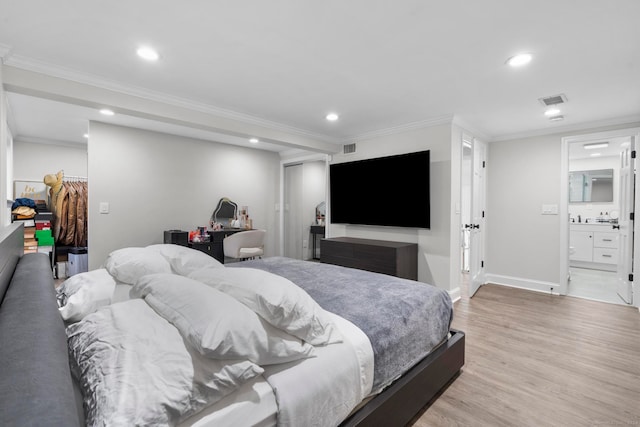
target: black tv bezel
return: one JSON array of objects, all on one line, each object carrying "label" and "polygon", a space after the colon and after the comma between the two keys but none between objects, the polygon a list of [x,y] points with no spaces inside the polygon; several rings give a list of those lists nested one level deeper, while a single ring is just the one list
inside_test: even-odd
[{"label": "black tv bezel", "polygon": [[[431,161],[430,150],[419,151],[379,157],[329,164],[329,197],[330,221],[332,224],[403,228],[426,229],[431,229]],[[406,200],[407,208],[402,217],[390,217],[393,218],[404,218],[400,221],[396,220],[373,221],[375,220],[353,220],[353,218],[344,218],[344,215],[340,215],[337,222],[335,216],[335,210],[334,187],[338,185],[333,180],[333,171],[337,168],[347,168],[365,163],[371,164],[373,163],[377,164],[379,168],[384,168],[387,163],[391,161],[409,157],[421,157],[426,155],[427,172],[420,172],[414,178],[428,179],[427,186],[426,215],[411,216],[410,210],[411,200]],[[404,184],[400,182],[395,182],[395,186]]]}]

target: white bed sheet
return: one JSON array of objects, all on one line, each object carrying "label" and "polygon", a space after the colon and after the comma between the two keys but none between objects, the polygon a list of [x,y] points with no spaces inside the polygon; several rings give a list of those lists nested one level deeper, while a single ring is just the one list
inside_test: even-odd
[{"label": "white bed sheet", "polygon": [[[317,357],[280,365],[265,366],[265,373],[215,404],[182,423],[180,427],[192,426],[196,427],[279,426],[319,425],[328,426],[338,425],[362,400],[370,394],[373,382],[373,350],[367,337],[360,329],[342,317],[332,314],[333,319],[343,335],[345,342],[317,348]],[[277,398],[267,378],[276,378],[280,387]],[[278,402],[285,402],[286,407],[281,407],[278,416]]]},{"label": "white bed sheet", "polygon": [[275,396],[270,385],[263,377],[259,376],[242,386],[238,390],[179,424],[179,427],[235,427],[244,426],[267,427],[276,426],[277,407]]}]

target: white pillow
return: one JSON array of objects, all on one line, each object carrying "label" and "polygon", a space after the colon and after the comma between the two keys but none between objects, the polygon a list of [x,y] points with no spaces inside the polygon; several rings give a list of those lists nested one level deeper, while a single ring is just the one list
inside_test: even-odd
[{"label": "white pillow", "polygon": [[274,326],[308,342],[313,345],[324,345],[338,342],[342,342],[342,336],[326,311],[319,306],[306,291],[285,278],[266,271],[249,268],[234,268],[214,269],[206,268],[192,273],[189,277],[219,290],[233,297],[248,307]]},{"label": "white pillow", "polygon": [[67,328],[68,342],[71,368],[82,390],[87,425],[136,425],[140,426],[176,425],[190,416],[224,397],[263,372],[262,368],[246,360],[221,361],[205,357],[186,343],[176,328],[160,316],[140,298],[107,306]]},{"label": "white pillow", "polygon": [[267,365],[287,362],[313,356],[314,347],[270,325],[255,313],[232,297],[186,277],[170,274],[156,274],[141,277],[132,289],[131,295],[142,297],[159,314],[174,325],[188,342],[205,356],[217,359],[247,359],[259,365]]},{"label": "white pillow", "polygon": [[148,249],[156,251],[162,255],[170,264],[174,272],[180,275],[187,276],[194,271],[207,267],[216,268],[224,267],[224,265],[214,258],[201,251],[187,247],[173,244],[157,244],[148,246]]},{"label": "white pillow", "polygon": [[81,320],[87,315],[95,311],[101,307],[110,304],[116,283],[112,276],[108,273],[106,269],[98,269],[87,272],[77,274],[64,281],[56,290],[58,302],[60,306],[59,311],[63,319],[68,322],[76,322]]},{"label": "white pillow", "polygon": [[104,266],[111,275],[119,282],[132,285],[136,282],[138,278],[148,274],[161,273],[171,273],[171,266],[167,260],[160,254],[156,251],[145,248],[135,247],[130,247],[117,250],[110,253],[105,262]]}]

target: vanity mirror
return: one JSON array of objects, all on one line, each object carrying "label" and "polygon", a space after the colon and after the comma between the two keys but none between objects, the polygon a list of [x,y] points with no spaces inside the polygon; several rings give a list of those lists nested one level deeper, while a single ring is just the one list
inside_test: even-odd
[{"label": "vanity mirror", "polygon": [[574,203],[587,202],[591,203],[598,202],[613,203],[613,169],[603,169],[599,170],[571,171],[569,178],[569,202]]},{"label": "vanity mirror", "polygon": [[319,225],[324,225],[325,218],[326,214],[326,205],[324,201],[323,201],[316,206],[316,224]]}]

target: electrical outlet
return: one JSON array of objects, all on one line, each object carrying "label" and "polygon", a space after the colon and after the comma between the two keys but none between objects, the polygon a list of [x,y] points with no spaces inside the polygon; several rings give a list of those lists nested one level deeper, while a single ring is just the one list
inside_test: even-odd
[{"label": "electrical outlet", "polygon": [[308,240],[303,240],[303,249],[309,248],[308,247]]}]

